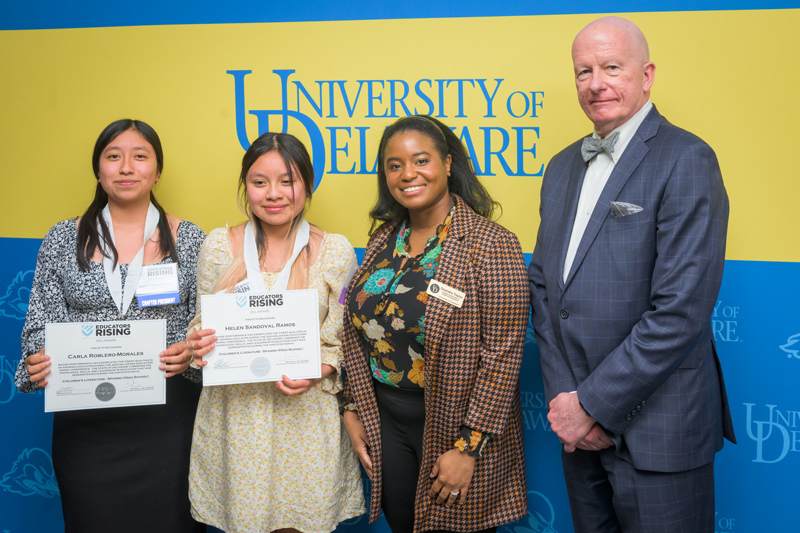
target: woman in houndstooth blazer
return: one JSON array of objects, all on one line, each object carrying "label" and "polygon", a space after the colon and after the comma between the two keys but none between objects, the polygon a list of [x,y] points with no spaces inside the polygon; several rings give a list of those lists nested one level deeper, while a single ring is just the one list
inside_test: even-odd
[{"label": "woman in houndstooth blazer", "polygon": [[372,211],[373,229],[363,264],[354,277],[346,297],[343,343],[345,358],[344,422],[359,457],[372,482],[370,521],[378,519],[381,507],[394,533],[432,531],[495,531],[497,526],[517,520],[527,513],[519,381],[519,373],[528,319],[529,293],[524,259],[516,236],[488,219],[496,206],[475,176],[464,147],[450,128],[428,116],[416,116],[400,119],[384,131],[378,155],[378,200]]}]

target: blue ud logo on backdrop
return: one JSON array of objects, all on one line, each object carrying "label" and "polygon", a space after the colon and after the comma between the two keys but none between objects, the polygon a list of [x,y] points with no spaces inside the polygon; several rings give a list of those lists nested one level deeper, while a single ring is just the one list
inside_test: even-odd
[{"label": "blue ud logo on backdrop", "polygon": [[[289,132],[289,118],[299,121],[310,139],[316,191],[324,173],[375,175],[378,155],[373,152],[388,120],[416,114],[426,114],[442,119],[454,130],[466,147],[478,175],[495,176],[496,170],[509,176],[543,176],[544,165],[536,162],[536,144],[539,139],[539,127],[530,126],[530,118],[539,118],[538,112],[543,108],[544,91],[510,90],[504,79],[422,79],[416,80],[384,79],[289,81],[296,69],[273,69],[272,73],[279,78],[281,99],[280,109],[245,110],[245,78],[253,70],[227,70],[234,79],[234,99],[237,139],[244,150],[250,146],[246,128],[247,114],[258,118],[258,135],[271,131]],[[493,126],[473,128],[465,124],[459,128],[450,123],[452,118],[459,122],[471,116],[494,119],[501,117],[511,121],[519,120],[520,126],[505,127]],[[320,128],[312,114],[318,119],[363,119],[365,125],[353,126],[348,122],[338,126]],[[481,103],[471,108],[464,102],[467,92]],[[280,119],[280,128],[270,121],[271,116]],[[308,113],[301,111],[301,104],[306,107]],[[330,161],[330,170],[326,169],[326,161]]]},{"label": "blue ud logo on backdrop", "polygon": [[721,300],[717,300],[712,316],[712,327],[715,341],[720,342],[741,342],[740,338],[737,332],[740,309],[739,306],[728,305]]},{"label": "blue ud logo on backdrop", "polygon": [[780,349],[786,353],[788,358],[793,358],[800,359],[800,333],[790,336],[787,340],[786,344],[780,346]]},{"label": "blue ud logo on backdrop", "polygon": [[94,330],[94,326],[90,324],[86,324],[81,326],[81,330],[83,335],[87,337],[91,336]]},{"label": "blue ud logo on backdrop", "polygon": [[528,499],[529,509],[527,515],[519,521],[512,524],[501,526],[497,531],[504,531],[514,533],[558,533],[554,526],[556,516],[554,507],[550,501],[543,493],[536,491],[528,491]]},{"label": "blue ud logo on backdrop", "polygon": [[[766,409],[756,408],[756,404],[744,403],[746,407],[746,427],[748,437],[756,443],[755,458],[752,462],[770,464],[779,462],[785,459],[790,452],[800,452],[800,429],[797,428],[800,421],[800,411],[792,410],[779,410],[777,405],[765,405]],[[758,419],[754,414],[756,410],[766,417]]]},{"label": "blue ud logo on backdrop", "polygon": [[8,357],[4,355],[0,355],[0,405],[7,404],[11,402],[17,396],[21,397],[28,396],[41,395],[45,392],[41,389],[35,392],[26,394],[19,391],[15,384],[15,375],[20,358],[18,356],[12,357]]},{"label": "blue ud logo on backdrop", "polygon": [[240,308],[244,308],[246,305],[248,301],[248,297],[246,296],[237,296],[235,300],[236,305]]},{"label": "blue ud logo on backdrop", "polygon": [[10,492],[24,496],[41,496],[47,498],[53,498],[59,494],[54,472],[51,456],[41,448],[30,448],[24,450],[12,465],[9,471],[4,474],[0,480],[0,487]]},{"label": "blue ud logo on backdrop", "polygon": [[20,320],[24,320],[26,316],[32,283],[34,274],[34,270],[27,270],[18,272],[6,289],[5,294],[0,297],[0,316]]},{"label": "blue ud logo on backdrop", "polygon": [[533,329],[529,324],[526,334],[524,353],[524,361],[531,365],[535,365],[535,376],[526,375],[521,383],[521,403],[523,418],[523,426],[525,431],[552,432],[547,416],[548,409],[541,379],[539,375],[539,356]]},{"label": "blue ud logo on backdrop", "polygon": [[715,512],[715,533],[721,533],[729,531],[733,529],[736,522],[736,518],[724,517],[720,517],[718,512]]}]

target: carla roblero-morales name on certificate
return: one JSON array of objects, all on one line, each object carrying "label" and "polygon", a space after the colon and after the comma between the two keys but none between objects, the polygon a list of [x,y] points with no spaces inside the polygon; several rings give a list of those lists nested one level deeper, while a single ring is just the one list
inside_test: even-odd
[{"label": "carla roblero-morales name on certificate", "polygon": [[318,295],[314,288],[281,292],[201,295],[202,328],[214,329],[218,338],[215,348],[203,358],[209,363],[203,369],[203,384],[207,386],[257,382],[278,381],[285,375],[291,379],[317,378],[321,376],[319,323],[317,299]]},{"label": "carla roblero-morales name on certificate", "polygon": [[166,347],[166,320],[138,320],[130,321],[60,323],[49,323],[45,325],[45,353],[51,356],[52,366],[45,392],[45,412],[164,404],[166,399],[164,372],[159,369],[159,355]]}]

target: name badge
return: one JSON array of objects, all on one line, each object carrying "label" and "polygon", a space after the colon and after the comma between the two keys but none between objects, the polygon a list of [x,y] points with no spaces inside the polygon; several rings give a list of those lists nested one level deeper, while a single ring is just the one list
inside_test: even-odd
[{"label": "name badge", "polygon": [[[246,293],[250,291],[250,286],[249,281],[250,280],[246,279],[236,284],[234,288],[233,293]],[[221,291],[220,294],[225,292]]]},{"label": "name badge", "polygon": [[466,294],[445,284],[432,279],[428,285],[427,294],[444,301],[459,308],[462,307]]},{"label": "name badge", "polygon": [[142,267],[139,283],[136,292],[139,307],[146,307],[168,305],[180,303],[177,264],[173,263],[166,264],[148,265]]}]

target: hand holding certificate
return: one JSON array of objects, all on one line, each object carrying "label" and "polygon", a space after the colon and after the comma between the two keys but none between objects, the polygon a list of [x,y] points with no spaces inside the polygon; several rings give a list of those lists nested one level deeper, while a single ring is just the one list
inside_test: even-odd
[{"label": "hand holding certificate", "polygon": [[317,291],[312,289],[269,293],[223,294],[201,296],[202,319],[203,327],[216,330],[218,339],[215,348],[205,358],[207,363],[203,368],[204,386],[281,380],[283,375],[293,379],[319,378],[321,374],[319,326]]},{"label": "hand holding certificate", "polygon": [[166,335],[166,322],[162,320],[66,323],[52,323],[45,326],[46,345],[45,352],[51,357],[52,369],[45,392],[45,412],[141,405],[165,404],[165,378],[160,369],[158,355],[165,349]]}]

